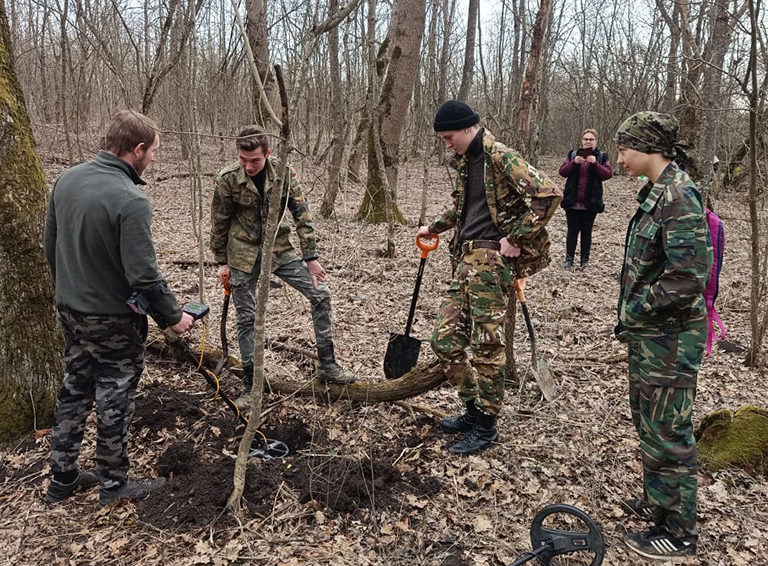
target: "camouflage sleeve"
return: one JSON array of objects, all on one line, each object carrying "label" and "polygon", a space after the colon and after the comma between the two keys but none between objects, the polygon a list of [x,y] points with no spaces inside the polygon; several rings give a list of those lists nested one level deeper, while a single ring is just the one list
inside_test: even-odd
[{"label": "camouflage sleeve", "polygon": [[225,179],[220,175],[216,175],[214,181],[214,194],[211,207],[211,247],[216,261],[221,264],[227,263],[227,249],[229,230],[234,211],[231,188]]},{"label": "camouflage sleeve", "polygon": [[306,261],[317,259],[318,256],[316,242],[316,236],[312,216],[310,212],[308,204],[303,193],[297,176],[294,170],[289,167],[290,182],[288,202],[287,204],[296,225],[296,231],[302,253],[302,258]]},{"label": "camouflage sleeve", "polygon": [[[530,200],[529,210],[517,215],[513,215],[513,219],[506,228],[508,241],[519,248],[522,243],[534,239],[539,231],[547,224],[555,212],[562,198],[562,191],[549,177],[539,171],[523,159],[518,152],[510,150],[498,154],[501,162],[496,164],[501,170],[508,183],[503,184],[507,191],[516,190],[522,196],[528,196]],[[499,202],[510,202],[509,195],[499,194]],[[500,186],[498,190],[505,191]]]},{"label": "camouflage sleeve", "polygon": [[438,234],[444,232],[456,226],[458,219],[458,210],[460,197],[462,189],[461,180],[457,181],[457,186],[452,193],[453,202],[453,206],[445,211],[431,222],[428,228],[431,234]]},{"label": "camouflage sleeve", "polygon": [[666,260],[663,272],[651,286],[648,302],[651,308],[659,310],[674,307],[683,310],[691,307],[704,291],[712,260],[712,250],[702,208],[695,189],[691,185],[667,189],[665,193],[664,202],[661,209],[661,223],[663,249]]}]

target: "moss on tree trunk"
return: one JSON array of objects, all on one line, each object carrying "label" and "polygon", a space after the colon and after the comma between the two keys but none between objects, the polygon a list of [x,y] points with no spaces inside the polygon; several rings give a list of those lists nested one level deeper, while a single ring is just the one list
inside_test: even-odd
[{"label": "moss on tree trunk", "polygon": [[0,441],[12,439],[32,430],[50,425],[61,375],[61,338],[55,329],[54,290],[43,252],[42,238],[48,193],[41,165],[36,152],[23,95],[14,70],[7,19],[4,1],[0,0],[0,266],[0,405]]},{"label": "moss on tree trunk", "polygon": [[727,408],[709,414],[703,418],[695,433],[697,443],[699,459],[710,471],[716,471],[728,466],[733,466],[744,469],[752,473],[768,475],[768,410],[753,406],[746,406],[739,409],[734,413]]}]

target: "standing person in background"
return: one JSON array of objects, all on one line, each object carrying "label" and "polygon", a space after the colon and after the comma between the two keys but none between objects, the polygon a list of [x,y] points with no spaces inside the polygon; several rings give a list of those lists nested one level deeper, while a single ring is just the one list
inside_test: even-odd
[{"label": "standing person in background", "polygon": [[[545,226],[555,212],[561,196],[559,190],[551,180],[524,160],[518,152],[496,141],[490,132],[479,126],[480,117],[464,102],[450,99],[439,108],[434,120],[434,127],[448,149],[456,152],[451,164],[460,173],[453,193],[453,205],[429,225],[419,228],[418,237],[426,237],[456,228],[451,245],[454,269],[453,278],[444,295],[431,341],[432,347],[451,382],[458,387],[460,399],[467,406],[464,414],[443,419],[440,423],[442,430],[449,433],[467,433],[466,437],[450,447],[451,452],[459,454],[474,453],[491,445],[498,437],[496,423],[505,393],[505,353],[504,322],[514,277],[529,277],[548,266],[550,242]],[[471,364],[466,349],[472,352]]]},{"label": "standing person in background", "polygon": [[[138,382],[143,369],[147,318],[132,311],[126,302],[135,292],[143,295],[146,303],[159,313],[176,333],[185,333],[195,324],[192,316],[183,312],[159,271],[151,231],[151,203],[137,186],[146,184],[140,176],[153,161],[160,142],[159,132],[149,118],[127,109],[115,115],[107,130],[104,150],[99,151],[93,160],[69,169],[56,181],[49,203],[44,239],[45,253],[55,281],[57,307],[65,338],[65,375],[55,411],[51,445],[51,466],[53,477],[45,498],[52,503],[66,499],[80,489],[87,489],[100,483],[100,505],[105,505],[117,499],[145,497],[164,484],[164,477],[144,482],[128,478],[129,465],[127,442]],[[86,422],[95,401],[97,417],[96,471],[79,470],[78,459]]]},{"label": "standing person in background", "polygon": [[713,252],[700,193],[684,168],[695,166],[686,147],[677,142],[678,121],[673,116],[651,112],[640,112],[627,119],[617,131],[618,164],[624,166],[632,176],[645,175],[649,180],[636,196],[639,206],[628,227],[618,306],[617,338],[628,345],[629,373],[629,396],[632,419],[640,440],[644,475],[644,499],[625,499],[623,507],[636,515],[653,521],[656,525],[648,531],[626,533],[623,540],[634,551],[643,556],[656,559],[672,559],[695,555],[697,547],[696,503],[697,499],[697,448],[693,433],[692,416],[698,375],[707,337],[707,312],[703,294],[712,268]]},{"label": "standing person in background", "polygon": [[577,238],[581,237],[580,258],[580,267],[588,267],[592,240],[592,231],[596,215],[603,212],[605,208],[603,200],[603,182],[612,177],[612,167],[607,153],[597,148],[597,134],[595,129],[585,129],[582,135],[581,147],[570,151],[559,170],[561,176],[567,178],[561,207],[565,209],[567,221],[567,230],[565,268],[573,267]]}]

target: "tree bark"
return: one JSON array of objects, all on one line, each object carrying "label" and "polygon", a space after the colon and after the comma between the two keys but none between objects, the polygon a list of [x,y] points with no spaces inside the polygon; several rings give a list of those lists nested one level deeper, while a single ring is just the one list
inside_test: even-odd
[{"label": "tree bark", "polygon": [[373,137],[375,129],[372,124],[369,132],[368,159],[368,178],[365,195],[358,213],[359,218],[372,223],[378,223],[386,221],[387,198],[381,176],[386,173],[392,197],[392,212],[396,221],[404,224],[405,220],[397,207],[396,194],[397,189],[400,142],[417,75],[421,39],[424,31],[426,0],[396,0],[394,4],[391,28],[389,35],[391,41],[389,62],[378,101],[378,123],[379,137],[386,170],[382,173],[377,162]]},{"label": "tree bark", "polygon": [[517,148],[524,157],[533,164],[536,164],[535,145],[535,132],[537,117],[537,111],[544,60],[544,55],[547,49],[547,41],[546,32],[548,28],[553,6],[552,0],[540,0],[539,9],[533,30],[533,35],[528,62],[520,96],[520,103]]},{"label": "tree bark", "polygon": [[[268,73],[269,69],[269,49],[267,27],[267,11],[266,0],[246,0],[246,24],[247,40],[250,44],[256,66],[261,83],[267,92],[267,99],[269,99]],[[258,124],[267,124],[267,115],[264,108],[260,91],[260,86],[255,84],[256,78],[251,76],[252,86],[252,99],[255,117]]]},{"label": "tree bark", "polygon": [[54,290],[41,245],[48,192],[40,162],[36,153],[25,102],[16,75],[11,55],[10,37],[4,2],[0,0],[0,263],[0,351],[0,442],[11,439],[33,430],[50,426],[61,376],[63,343],[56,329],[54,305]]},{"label": "tree bark", "polygon": [[[320,215],[324,218],[329,218],[333,213],[337,195],[342,187],[342,181],[341,168],[344,154],[345,136],[345,126],[339,57],[339,41],[338,26],[329,29],[328,40],[331,93],[331,106],[330,111],[332,124],[331,159],[327,169],[328,185],[320,209]],[[336,13],[338,9],[338,0],[329,0],[329,13]]]},{"label": "tree bark", "polygon": [[458,97],[459,100],[466,101],[470,93],[474,71],[475,61],[475,53],[476,35],[478,24],[479,0],[469,0],[466,41],[465,53],[461,84]]},{"label": "tree bark", "polygon": [[[433,361],[419,364],[408,373],[398,379],[386,380],[383,375],[380,381],[372,382],[357,382],[346,385],[325,384],[317,381],[272,380],[265,378],[263,382],[263,391],[303,397],[313,396],[326,401],[349,400],[360,402],[393,402],[409,399],[434,389],[446,381],[447,377],[440,367],[437,361]],[[311,359],[316,359],[316,354],[279,342],[264,344],[269,350],[287,352]],[[162,356],[174,355],[174,351],[159,335],[151,334],[157,338],[148,340],[148,348]],[[203,364],[209,368],[215,368],[221,357],[221,351],[206,349],[203,355]],[[238,368],[242,363],[237,358],[229,356],[229,369],[236,375],[241,375],[242,370]],[[194,349],[196,357],[200,354],[199,349]],[[507,343],[512,345],[512,339]]]}]

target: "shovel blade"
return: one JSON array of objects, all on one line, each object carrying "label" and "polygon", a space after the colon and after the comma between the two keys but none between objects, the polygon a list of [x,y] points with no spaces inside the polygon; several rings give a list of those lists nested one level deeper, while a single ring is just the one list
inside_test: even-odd
[{"label": "shovel blade", "polygon": [[392,333],[391,332],[387,349],[384,360],[384,373],[387,379],[396,379],[407,373],[416,366],[418,360],[421,343],[421,341],[410,336]]},{"label": "shovel blade", "polygon": [[532,372],[535,380],[547,402],[553,402],[559,395],[559,393],[557,385],[547,363],[542,360],[537,360],[539,361],[532,364]]}]

